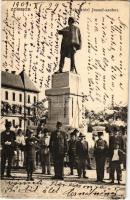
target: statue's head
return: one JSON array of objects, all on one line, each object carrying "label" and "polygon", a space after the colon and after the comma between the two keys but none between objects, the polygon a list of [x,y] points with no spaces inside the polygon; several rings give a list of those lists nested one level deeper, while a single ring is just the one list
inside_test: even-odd
[{"label": "statue's head", "polygon": [[70,25],[74,24],[75,21],[73,17],[69,17],[68,22],[69,26]]}]

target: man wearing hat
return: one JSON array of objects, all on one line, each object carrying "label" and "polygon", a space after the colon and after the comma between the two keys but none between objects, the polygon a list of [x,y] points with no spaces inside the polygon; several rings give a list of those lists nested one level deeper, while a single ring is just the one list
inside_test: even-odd
[{"label": "man wearing hat", "polygon": [[78,27],[74,26],[74,23],[75,21],[73,17],[69,17],[68,21],[68,25],[70,25],[66,27],[61,30],[60,30],[57,32],[63,36],[61,47],[61,55],[59,67],[59,71],[57,72],[62,73],[63,68],[64,64],[65,57],[67,57],[71,59],[71,62],[70,71],[74,72],[74,69],[76,73],[77,73],[75,65],[75,57],[74,59],[76,51],[80,49],[81,47],[81,38],[80,29]]},{"label": "man wearing hat", "polygon": [[87,177],[86,176],[86,172],[85,168],[86,170],[87,161],[89,160],[88,147],[88,142],[87,142],[84,134],[80,133],[79,138],[79,139],[76,144],[76,152],[78,160],[78,175],[80,179],[82,174],[83,174],[83,178],[89,178]]},{"label": "man wearing hat", "polygon": [[14,149],[16,137],[15,136],[15,132],[14,132],[10,130],[12,125],[10,121],[6,121],[5,128],[6,130],[1,133],[1,143],[2,147],[1,156],[1,180],[4,176],[6,161],[8,161],[7,172],[7,177],[11,177],[11,173],[12,161],[14,153]]},{"label": "man wearing hat", "polygon": [[102,139],[103,132],[98,132],[98,139],[95,143],[94,150],[94,154],[96,162],[96,166],[97,178],[97,182],[103,182],[104,176],[104,169],[107,153],[108,155],[108,146],[106,141]]},{"label": "man wearing hat", "polygon": [[73,170],[75,166],[77,169],[77,159],[76,148],[76,144],[77,140],[76,139],[76,135],[78,131],[76,128],[74,131],[70,133],[70,139],[68,145],[68,150],[69,160],[70,172],[71,170],[70,174],[73,175]]},{"label": "man wearing hat", "polygon": [[67,145],[66,136],[65,132],[62,131],[62,124],[61,122],[57,122],[56,126],[56,130],[55,131],[51,133],[50,142],[50,151],[52,155],[54,165],[54,169],[55,177],[54,175],[53,179],[59,179],[63,180],[63,175],[64,159],[65,154],[67,151]]}]

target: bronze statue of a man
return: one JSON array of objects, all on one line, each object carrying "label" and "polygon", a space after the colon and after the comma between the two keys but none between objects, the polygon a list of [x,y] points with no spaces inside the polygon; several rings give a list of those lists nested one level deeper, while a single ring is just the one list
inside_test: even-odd
[{"label": "bronze statue of a man", "polygon": [[68,25],[70,25],[66,27],[61,30],[60,30],[57,32],[63,36],[63,37],[61,45],[61,52],[60,50],[61,57],[60,55],[59,71],[57,72],[62,73],[63,68],[65,59],[65,57],[67,57],[71,59],[70,70],[70,71],[74,72],[74,70],[77,74],[77,71],[75,65],[75,54],[77,50],[81,49],[81,36],[80,29],[74,25],[75,20],[74,19],[73,17],[69,17],[68,21]]}]

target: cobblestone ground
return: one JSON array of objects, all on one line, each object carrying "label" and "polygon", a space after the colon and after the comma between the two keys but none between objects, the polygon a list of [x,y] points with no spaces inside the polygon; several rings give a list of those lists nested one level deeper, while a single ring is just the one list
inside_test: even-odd
[{"label": "cobblestone ground", "polygon": [[6,179],[1,181],[1,187],[2,195],[3,197],[18,198],[64,198],[73,199],[71,198],[77,199],[81,198],[88,199],[124,199],[125,197],[125,171],[123,171],[123,173],[122,180],[120,185],[117,184],[117,181],[115,181],[115,184],[110,184],[110,180],[108,180],[108,173],[105,172],[104,183],[96,183],[96,170],[88,170],[87,173],[88,179],[83,178],[79,179],[75,169],[73,177],[68,174],[70,173],[69,168],[65,168],[64,171],[65,176],[64,177],[64,181],[59,181],[53,180],[50,178],[54,175],[52,166],[51,173],[52,175],[45,175],[41,174],[41,169],[39,169],[35,170],[35,172],[33,176],[34,177],[34,181],[26,181],[26,173],[25,169],[14,170],[12,171],[13,179],[8,180]]}]

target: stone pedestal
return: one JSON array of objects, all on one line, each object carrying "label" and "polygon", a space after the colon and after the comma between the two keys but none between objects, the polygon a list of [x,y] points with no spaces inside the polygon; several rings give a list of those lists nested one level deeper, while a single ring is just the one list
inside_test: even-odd
[{"label": "stone pedestal", "polygon": [[79,128],[79,127],[82,123],[82,104],[81,85],[81,80],[79,75],[69,72],[65,72],[63,73],[53,74],[52,77],[52,82],[51,89],[46,89],[45,93],[48,98],[48,104],[49,108],[48,113],[48,118],[47,125],[50,130],[55,129],[55,128],[57,121],[61,121],[62,122],[64,127],[66,128],[68,127]]}]

